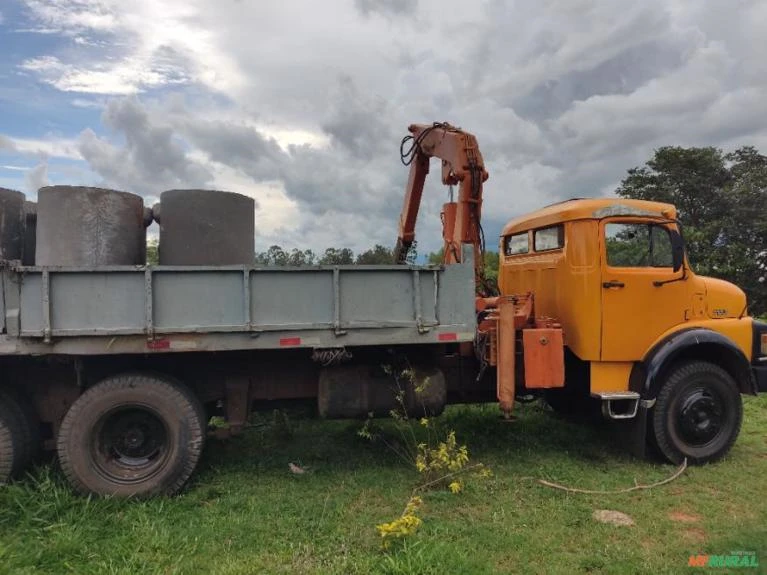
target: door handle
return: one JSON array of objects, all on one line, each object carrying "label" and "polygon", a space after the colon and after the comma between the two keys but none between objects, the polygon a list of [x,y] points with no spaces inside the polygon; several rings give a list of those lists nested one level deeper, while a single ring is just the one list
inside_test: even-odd
[{"label": "door handle", "polygon": [[612,288],[621,288],[625,287],[625,286],[624,282],[618,281],[607,281],[602,284],[604,289],[605,288],[609,289]]}]

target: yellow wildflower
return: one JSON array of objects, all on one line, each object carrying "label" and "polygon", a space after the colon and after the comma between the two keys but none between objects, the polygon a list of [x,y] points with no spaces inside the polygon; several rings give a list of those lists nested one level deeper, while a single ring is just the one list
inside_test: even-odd
[{"label": "yellow wildflower", "polygon": [[417,517],[416,512],[423,503],[421,497],[413,496],[409,500],[404,512],[399,518],[391,522],[377,525],[376,528],[382,539],[383,548],[388,548],[392,540],[405,537],[412,534],[419,528],[422,523],[421,519]]}]

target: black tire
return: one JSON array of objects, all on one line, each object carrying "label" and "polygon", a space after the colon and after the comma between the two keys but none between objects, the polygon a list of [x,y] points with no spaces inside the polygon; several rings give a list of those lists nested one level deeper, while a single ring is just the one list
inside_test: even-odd
[{"label": "black tire", "polygon": [[197,398],[184,385],[161,376],[138,373],[109,377],[89,389],[75,401],[63,420],[57,440],[57,451],[62,470],[75,489],[84,494],[112,495],[126,497],[148,497],[158,495],[171,495],[179,491],[191,475],[199,460],[205,441],[205,422],[201,420],[203,411]]},{"label": "black tire", "polygon": [[689,464],[700,464],[716,461],[724,457],[736,441],[741,426],[743,410],[740,393],[733,378],[719,366],[703,361],[687,361],[672,367],[656,399],[650,421],[651,440],[661,454],[672,463],[680,464],[686,457]]},{"label": "black tire", "polygon": [[28,467],[39,446],[39,436],[37,420],[31,407],[21,396],[9,390],[0,389],[0,425],[4,430],[5,439],[0,439],[0,483],[7,482],[10,478],[20,476]]},{"label": "black tire", "polygon": [[19,446],[19,440],[18,423],[16,418],[6,405],[0,402],[0,485],[7,483],[11,478],[14,473],[14,469],[18,458]]}]

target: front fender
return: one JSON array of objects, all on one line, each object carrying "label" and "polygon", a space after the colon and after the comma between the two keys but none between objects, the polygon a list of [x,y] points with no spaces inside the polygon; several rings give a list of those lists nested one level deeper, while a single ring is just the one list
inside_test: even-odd
[{"label": "front fender", "polygon": [[631,389],[640,393],[643,399],[655,399],[663,382],[664,371],[678,359],[696,359],[713,362],[725,369],[736,381],[742,393],[756,393],[749,360],[737,344],[725,335],[709,329],[696,327],[674,332],[658,342],[636,366],[631,375]]}]

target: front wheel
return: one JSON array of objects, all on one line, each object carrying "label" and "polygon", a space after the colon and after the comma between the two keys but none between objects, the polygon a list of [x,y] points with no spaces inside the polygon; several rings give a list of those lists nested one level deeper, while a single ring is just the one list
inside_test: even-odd
[{"label": "front wheel", "polygon": [[204,442],[205,426],[200,416],[203,412],[197,399],[186,387],[174,381],[150,374],[128,374],[108,378],[87,390],[72,406],[62,422],[57,441],[57,450],[62,469],[72,485],[80,492],[107,495],[142,497],[176,493],[191,475],[200,457]]},{"label": "front wheel", "polygon": [[703,361],[688,361],[673,367],[659,393],[651,417],[651,439],[665,458],[674,463],[680,463],[686,458],[690,464],[700,464],[719,460],[729,451],[736,440],[741,426],[743,410],[741,397],[734,379],[719,366]]}]

